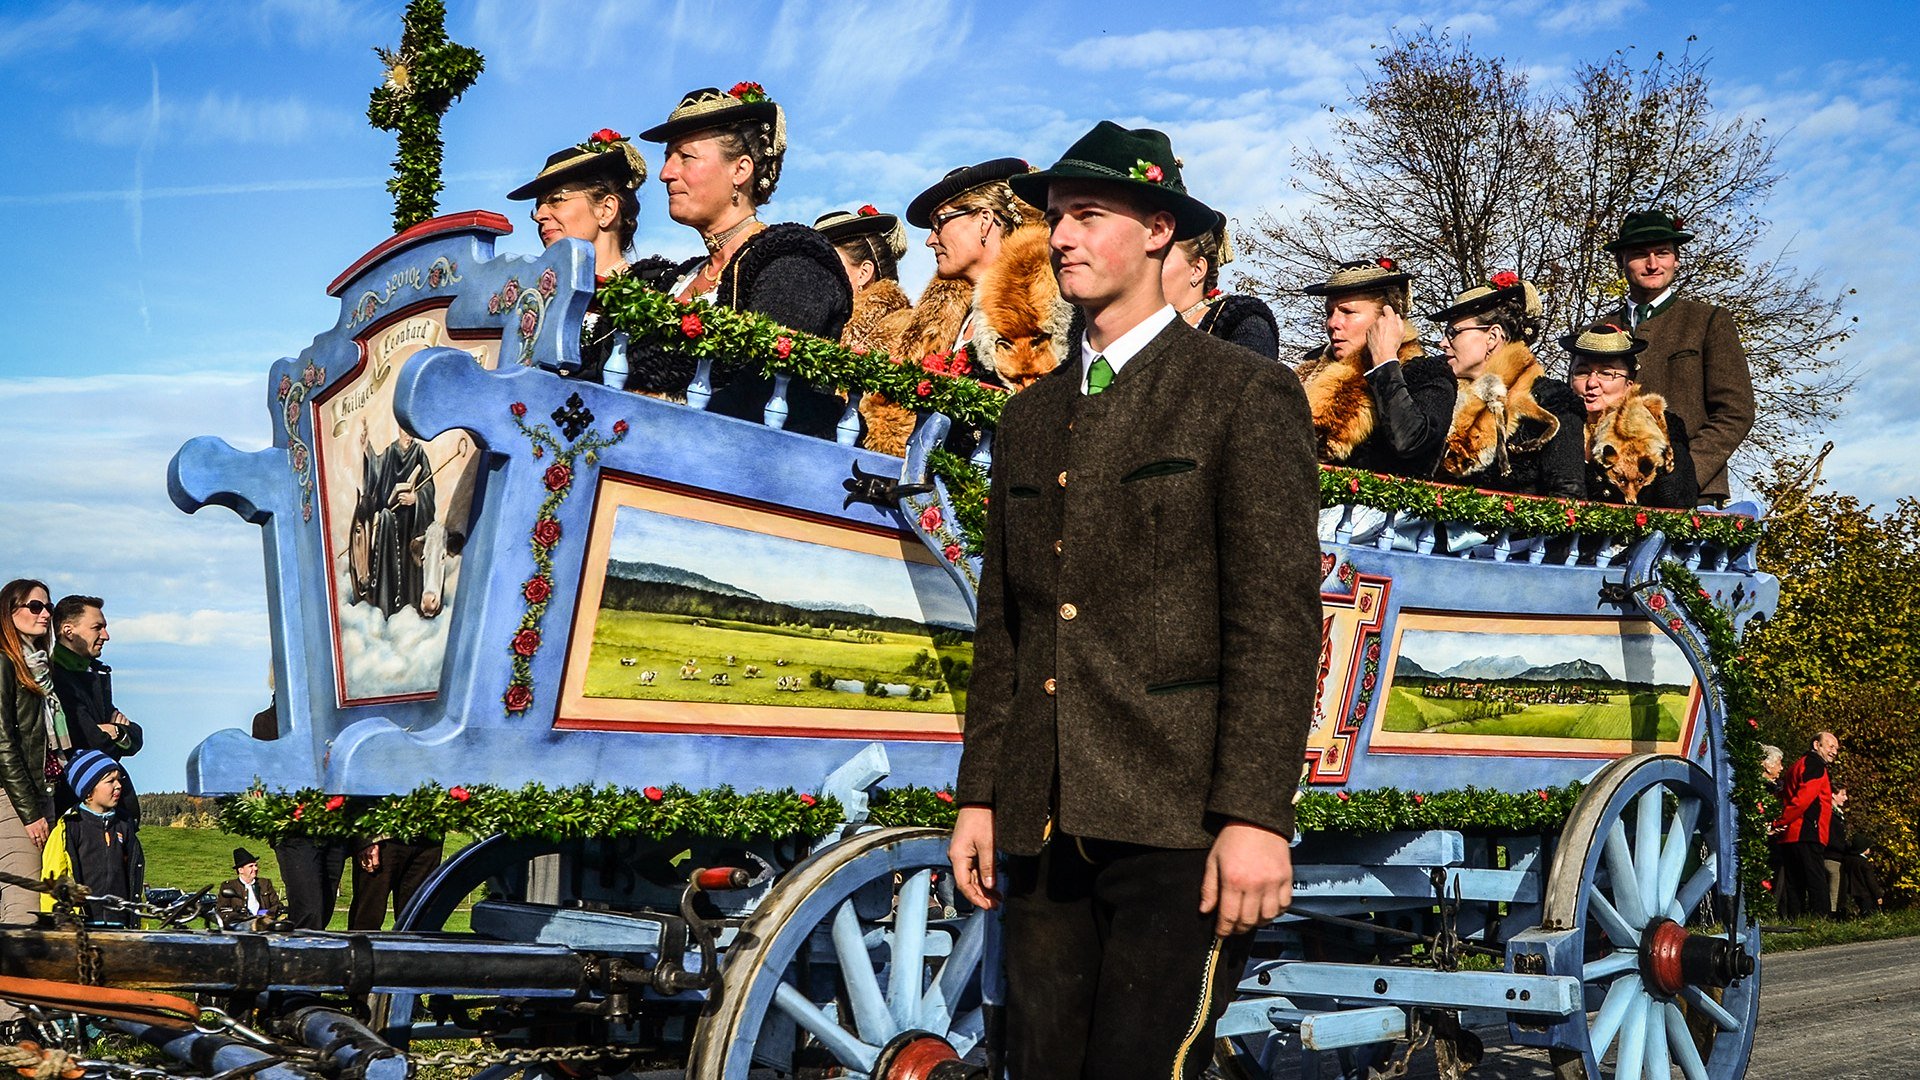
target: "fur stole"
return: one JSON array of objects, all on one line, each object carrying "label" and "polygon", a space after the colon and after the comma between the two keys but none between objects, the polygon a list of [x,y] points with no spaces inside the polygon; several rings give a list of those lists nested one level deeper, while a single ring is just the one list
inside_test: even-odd
[{"label": "fur stole", "polygon": [[840,340],[842,345],[863,351],[885,348],[881,338],[882,325],[887,316],[911,308],[911,303],[896,281],[888,279],[877,279],[854,296],[852,314],[842,331]]},{"label": "fur stole", "polygon": [[1637,387],[1622,402],[1588,421],[1585,429],[1589,461],[1603,476],[1606,484],[1617,491],[1624,502],[1637,504],[1642,491],[1663,475],[1675,469],[1675,453],[1669,434],[1665,399],[1659,395],[1640,391]]},{"label": "fur stole", "polygon": [[[974,289],[967,280],[934,278],[928,283],[916,305],[891,312],[878,321],[868,343],[869,348],[880,348],[902,363],[915,364],[929,354],[951,350],[971,310]],[[860,444],[863,448],[902,457],[917,420],[916,412],[878,393],[863,394],[857,407],[866,425]]]},{"label": "fur stole", "polygon": [[1058,366],[1066,354],[1073,308],[1062,300],[1051,263],[1048,228],[1037,221],[1014,229],[1003,241],[999,255],[983,279],[972,303],[972,344],[975,357],[1013,392],[1018,392]]},{"label": "fur stole", "polygon": [[[1544,373],[1544,368],[1524,343],[1510,342],[1493,352],[1478,377],[1458,380],[1458,393],[1441,469],[1447,476],[1464,477],[1491,471],[1502,478],[1511,474],[1510,453],[1536,451],[1558,433],[1559,419],[1534,399],[1534,386]],[[1534,420],[1545,432],[1525,441],[1516,436],[1523,420]]]},{"label": "fur stole", "polygon": [[[1325,345],[1310,351],[1296,369],[1305,389],[1313,422],[1320,461],[1331,463],[1345,462],[1373,433],[1377,422],[1374,399],[1364,371],[1355,363],[1335,360]],[[1403,365],[1423,356],[1419,342],[1415,340],[1402,343],[1398,356]]]}]

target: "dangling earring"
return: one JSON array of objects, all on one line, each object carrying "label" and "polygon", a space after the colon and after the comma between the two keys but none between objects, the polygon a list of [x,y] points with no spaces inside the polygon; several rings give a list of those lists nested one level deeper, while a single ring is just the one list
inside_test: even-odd
[{"label": "dangling earring", "polygon": [[738,188],[736,188],[732,191],[731,200],[731,205],[735,206],[739,205],[741,196]]}]

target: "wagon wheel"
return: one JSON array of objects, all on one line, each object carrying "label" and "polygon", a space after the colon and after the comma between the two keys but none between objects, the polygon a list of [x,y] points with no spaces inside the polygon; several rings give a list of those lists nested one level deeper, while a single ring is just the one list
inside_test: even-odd
[{"label": "wagon wheel", "polygon": [[1579,930],[1572,969],[1548,973],[1579,976],[1600,1007],[1592,1017],[1575,1014],[1551,1054],[1558,1075],[1567,1080],[1665,1080],[1676,1067],[1687,1080],[1732,1080],[1745,1074],[1751,1051],[1759,998],[1759,930],[1736,911],[1733,936],[1703,934],[1702,902],[1733,868],[1719,868],[1712,853],[1720,830],[1734,827],[1709,774],[1685,758],[1635,754],[1606,766],[1582,795],[1560,838],[1549,875],[1542,919],[1547,928]]},{"label": "wagon wheel", "polygon": [[[979,1045],[985,1026],[979,988],[990,936],[998,933],[993,914],[980,910],[930,928],[926,909],[932,871],[947,868],[947,831],[923,828],[894,828],[865,833],[823,849],[785,876],[745,925],[723,958],[724,984],[695,1031],[687,1074],[689,1080],[746,1080],[750,1069],[772,1067],[779,1075],[851,1075],[883,1080],[959,1080],[974,1072],[959,1060]],[[946,958],[927,958],[934,933],[950,936]],[[904,881],[896,891],[891,881],[897,871]]]}]

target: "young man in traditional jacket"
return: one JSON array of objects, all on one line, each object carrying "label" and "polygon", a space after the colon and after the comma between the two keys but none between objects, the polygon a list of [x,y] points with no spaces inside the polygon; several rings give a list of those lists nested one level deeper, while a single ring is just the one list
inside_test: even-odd
[{"label": "young man in traditional jacket", "polygon": [[1693,238],[1676,219],[1656,209],[1628,214],[1607,250],[1615,255],[1628,287],[1627,304],[1605,321],[1628,328],[1649,345],[1638,361],[1638,380],[1645,391],[1663,396],[1670,412],[1685,421],[1702,501],[1722,506],[1730,496],[1727,462],[1753,425],[1756,408],[1750,370],[1732,314],[1724,308],[1676,295],[1681,245]]},{"label": "young man in traditional jacket", "polygon": [[1061,294],[1082,311],[1086,332],[1061,366],[1009,401],[998,428],[958,801],[962,804],[950,851],[957,883],[975,905],[1005,904],[1008,1069],[1014,1080],[1199,1076],[1209,1057],[1210,1031],[1241,972],[1251,931],[1285,910],[1291,898],[1292,797],[1308,727],[1320,625],[1316,471],[1309,414],[1297,379],[1284,367],[1188,326],[1164,300],[1160,270],[1170,244],[1212,226],[1213,214],[1185,193],[1167,136],[1102,122],[1049,170],[1011,180],[1021,198],[1046,208]]}]

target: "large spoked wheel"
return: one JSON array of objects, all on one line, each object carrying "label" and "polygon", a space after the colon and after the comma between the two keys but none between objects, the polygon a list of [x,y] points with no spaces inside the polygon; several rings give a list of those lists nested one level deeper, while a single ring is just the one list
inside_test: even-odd
[{"label": "large spoked wheel", "polygon": [[1666,1080],[1676,1067],[1687,1080],[1733,1080],[1745,1074],[1759,1012],[1759,931],[1736,911],[1731,932],[1708,935],[1703,907],[1722,877],[1738,870],[1719,867],[1713,853],[1720,830],[1733,827],[1709,774],[1685,758],[1636,754],[1605,767],[1580,798],[1554,856],[1543,913],[1545,926],[1578,930],[1577,970],[1551,971],[1581,977],[1598,1012],[1573,1017],[1552,1056],[1556,1070],[1565,1080]]},{"label": "large spoked wheel", "polygon": [[823,849],[785,876],[724,952],[724,983],[694,1035],[688,1080],[745,1080],[751,1070],[769,1068],[779,1075],[848,1075],[883,1080],[943,1080],[965,1076],[973,1070],[961,1061],[980,1042],[985,1025],[980,981],[994,916],[974,910],[957,919],[928,919],[932,872],[946,870],[948,834],[940,829],[902,828],[867,832]]}]

